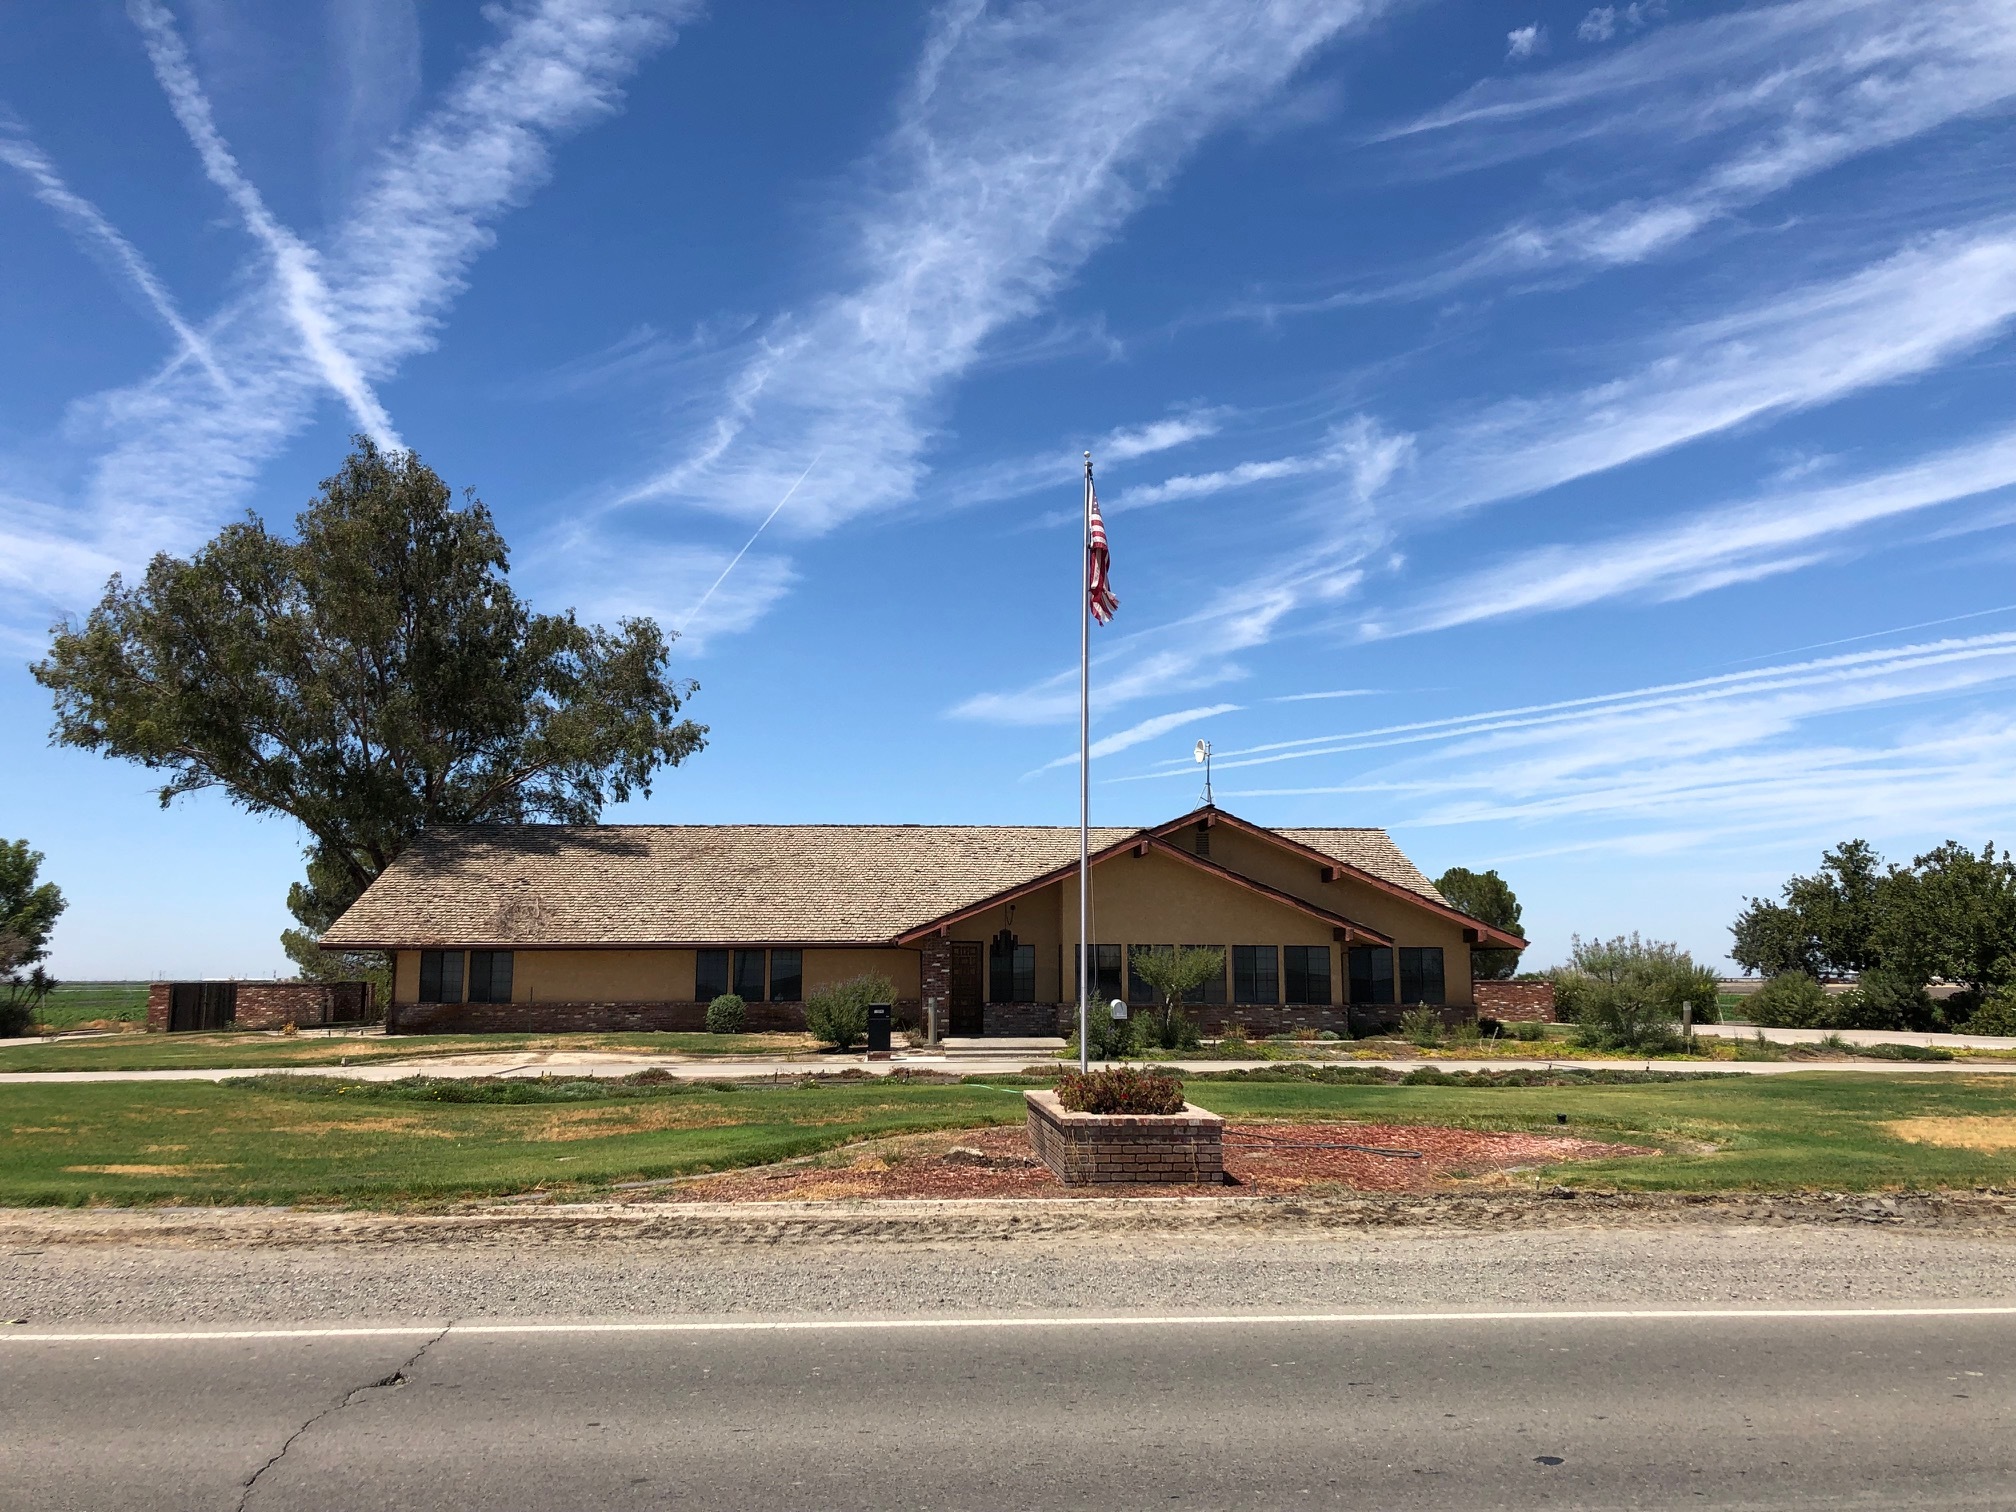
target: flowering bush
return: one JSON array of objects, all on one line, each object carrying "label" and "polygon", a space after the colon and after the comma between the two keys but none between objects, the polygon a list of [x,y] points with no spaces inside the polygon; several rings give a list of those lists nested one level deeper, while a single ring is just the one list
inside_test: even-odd
[{"label": "flowering bush", "polygon": [[1063,1108],[1083,1113],[1167,1115],[1181,1112],[1184,1106],[1183,1085],[1180,1079],[1167,1073],[1123,1066],[1086,1073],[1068,1073],[1060,1077],[1056,1091]]}]

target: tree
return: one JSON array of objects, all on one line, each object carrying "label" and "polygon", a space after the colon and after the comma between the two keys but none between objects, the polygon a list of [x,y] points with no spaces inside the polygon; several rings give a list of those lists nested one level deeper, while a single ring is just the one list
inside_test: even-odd
[{"label": "tree", "polygon": [[1134,976],[1151,988],[1159,997],[1159,1039],[1164,1048],[1179,1048],[1188,1022],[1180,1011],[1184,999],[1215,977],[1222,979],[1224,968],[1223,948],[1179,946],[1166,949],[1136,948],[1130,965]]},{"label": "tree", "polygon": [[617,632],[530,610],[508,584],[508,552],[488,510],[470,493],[458,509],[447,485],[412,452],[386,452],[359,436],[351,454],[299,516],[294,540],[273,535],[255,515],[228,527],[188,561],[159,554],[136,586],[115,576],[83,625],[60,624],[34,676],[55,695],[56,742],[135,762],[165,777],[157,793],[164,807],[182,794],[216,789],[253,814],[287,814],[307,830],[307,875],[287,900],[303,931],[288,932],[288,952],[313,975],[325,971],[312,942],[430,823],[595,822],[605,804],[650,792],[652,775],[703,748],[706,728],[676,716],[698,686],[667,675],[668,638],[651,619],[623,619]]},{"label": "tree", "polygon": [[1813,876],[1794,876],[1782,886],[1780,904],[1752,897],[1732,928],[1734,941],[1730,956],[1746,969],[1771,977],[1796,970],[1812,977],[1857,974],[1879,963],[1875,935],[1889,878],[1875,849],[1863,840],[1850,840],[1823,854],[1820,871]]},{"label": "tree", "polygon": [[37,883],[43,854],[30,849],[25,840],[0,841],[0,1035],[23,1035],[32,1025],[36,1008],[57,984],[39,963],[46,959],[48,938],[67,904],[55,883]]},{"label": "tree", "polygon": [[1964,984],[1968,990],[1963,1013],[1993,989],[2016,980],[2016,858],[1988,843],[1978,855],[1957,842],[1949,841],[1915,859],[1910,869],[1894,868],[1885,884],[1883,906],[1872,937],[1874,954],[1880,963],[1921,984],[1935,977]]},{"label": "tree", "polygon": [[[1523,938],[1522,910],[1514,892],[1494,869],[1479,873],[1460,867],[1452,867],[1436,880],[1435,888],[1456,907],[1477,920]],[[1509,979],[1515,974],[1522,951],[1508,949],[1479,948],[1471,952],[1472,979]]]},{"label": "tree", "polygon": [[1548,973],[1555,987],[1558,1014],[1577,1022],[1581,1039],[1600,1048],[1654,1049],[1671,1042],[1684,1005],[1691,1004],[1694,1022],[1712,1022],[1718,1018],[1718,986],[1713,971],[1695,964],[1688,953],[1670,942],[1646,941],[1634,934],[1587,942],[1573,936],[1569,963]]}]

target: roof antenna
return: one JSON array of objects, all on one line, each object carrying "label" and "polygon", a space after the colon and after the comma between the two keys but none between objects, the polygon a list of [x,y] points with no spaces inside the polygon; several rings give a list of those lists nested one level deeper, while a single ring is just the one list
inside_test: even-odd
[{"label": "roof antenna", "polygon": [[1210,741],[1201,739],[1195,745],[1194,760],[1205,768],[1205,779],[1203,795],[1203,802],[1206,807],[1215,806],[1213,801],[1210,765],[1212,750]]}]

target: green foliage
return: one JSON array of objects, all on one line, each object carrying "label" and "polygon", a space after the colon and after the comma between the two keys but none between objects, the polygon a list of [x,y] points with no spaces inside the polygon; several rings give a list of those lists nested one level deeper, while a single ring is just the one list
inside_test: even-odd
[{"label": "green foliage", "polygon": [[1886,880],[1880,857],[1866,841],[1850,840],[1823,854],[1820,870],[1812,876],[1795,876],[1782,886],[1782,903],[1751,898],[1734,926],[1731,956],[1747,970],[1771,976],[1799,970],[1812,977],[1858,973],[1877,963],[1879,956],[1875,938]]},{"label": "green foliage", "polygon": [[1573,936],[1570,963],[1548,974],[1555,987],[1557,1010],[1577,1023],[1577,1041],[1590,1048],[1649,1052],[1677,1045],[1683,1004],[1692,1004],[1696,1022],[1714,1022],[1719,1016],[1716,979],[1711,970],[1696,965],[1689,954],[1672,943],[1646,940],[1635,934],[1588,942]]},{"label": "green foliage", "polygon": [[1405,1011],[1401,1016],[1402,1033],[1405,1038],[1418,1047],[1431,1048],[1440,1043],[1443,1030],[1440,1013],[1433,1008],[1422,1006]]},{"label": "green foliage", "polygon": [[[1095,1000],[1087,1004],[1088,1046],[1088,1060],[1120,1060],[1137,1053],[1137,1028],[1141,1021],[1113,1018],[1107,1002]],[[1078,1040],[1077,1027],[1074,1021],[1067,1044],[1075,1050]]]},{"label": "green foliage", "polygon": [[[1437,879],[1434,887],[1458,909],[1487,924],[1523,938],[1522,910],[1514,892],[1494,869],[1480,873],[1454,866]],[[1481,947],[1470,952],[1473,979],[1509,979],[1515,974],[1522,951]]]},{"label": "green foliage", "polygon": [[[210,788],[253,814],[286,814],[307,830],[308,878],[288,899],[307,936],[317,935],[430,823],[594,822],[606,804],[650,793],[653,774],[702,748],[705,728],[676,716],[696,685],[667,676],[668,637],[650,619],[627,619],[617,632],[531,611],[510,588],[506,547],[486,508],[472,497],[458,510],[447,485],[412,453],[386,453],[364,437],[298,518],[295,540],[273,535],[255,515],[226,528],[189,560],[157,555],[137,586],[115,576],[85,622],[61,626],[33,675],[54,694],[57,742],[135,762],[161,775],[160,801]],[[294,936],[289,953],[307,969],[313,940]]]},{"label": "green foliage", "polygon": [[1162,1049],[1193,1048],[1199,1043],[1197,1032],[1180,1010],[1184,999],[1215,978],[1223,981],[1225,951],[1221,948],[1181,946],[1170,948],[1137,947],[1132,951],[1131,971],[1157,994],[1159,1022],[1147,1031]]},{"label": "green foliage", "polygon": [[746,1020],[746,1004],[739,995],[728,993],[717,996],[709,1003],[705,1016],[705,1026],[708,1032],[718,1034],[739,1034],[743,1031]]},{"label": "green foliage", "polygon": [[1928,1031],[1940,1026],[1939,1008],[1920,982],[1897,972],[1873,966],[1862,973],[1853,991],[1832,996],[1826,1022],[1835,1028]]},{"label": "green foliage", "polygon": [[1966,1022],[1965,1028],[1967,1033],[1997,1036],[2016,1036],[2016,983],[1998,989],[1988,995]]},{"label": "green foliage", "polygon": [[1183,1082],[1172,1073],[1125,1066],[1082,1073],[1067,1073],[1059,1077],[1055,1090],[1062,1106],[1069,1111],[1096,1114],[1166,1115],[1180,1113],[1184,1107]]},{"label": "green foliage", "polygon": [[1508,1032],[1513,1039],[1524,1042],[1535,1042],[1546,1038],[1545,1028],[1540,1022],[1531,1020],[1514,1020],[1505,1025]]},{"label": "green foliage", "polygon": [[844,1052],[866,1035],[868,1005],[878,1002],[893,1003],[895,992],[893,984],[885,977],[875,974],[864,974],[818,989],[806,1001],[807,1027],[814,1037]]},{"label": "green foliage", "polygon": [[1804,1028],[1833,1027],[1834,1003],[1819,982],[1802,970],[1787,970],[1773,976],[1747,1001],[1751,1022],[1765,1027]]},{"label": "green foliage", "polygon": [[1895,868],[1886,882],[1881,912],[1873,937],[1879,962],[1920,983],[1938,978],[1965,984],[1976,1000],[1994,988],[2016,981],[2016,860],[1989,843],[1978,854],[1952,840],[1915,859],[1910,869]]},{"label": "green foliage", "polygon": [[1169,1051],[1195,1050],[1201,1045],[1201,1034],[1195,1021],[1179,1009],[1165,1008],[1161,1013],[1150,1012],[1133,1019],[1135,1043],[1142,1048]]},{"label": "green foliage", "polygon": [[30,849],[26,840],[0,841],[0,1037],[20,1036],[30,1031],[39,1005],[57,985],[40,964],[47,957],[49,937],[66,904],[56,884],[38,881],[43,854]]}]

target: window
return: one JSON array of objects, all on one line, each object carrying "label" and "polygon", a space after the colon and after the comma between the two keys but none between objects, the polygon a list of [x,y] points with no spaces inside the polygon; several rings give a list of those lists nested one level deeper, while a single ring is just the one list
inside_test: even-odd
[{"label": "window", "polygon": [[696,952],[696,1000],[707,1003],[729,991],[729,952],[724,949],[703,949]]},{"label": "window", "polygon": [[747,1002],[763,1002],[766,995],[766,953],[762,950],[736,950],[734,954],[733,992]]},{"label": "window", "polygon": [[1035,946],[1022,944],[1007,946],[997,940],[990,945],[990,1001],[997,1003],[1030,1003],[1035,1001]]},{"label": "window", "polygon": [[462,973],[463,957],[461,952],[423,951],[421,955],[419,1001],[423,1003],[458,1003],[462,1001]]},{"label": "window", "polygon": [[507,951],[471,951],[469,955],[468,1000],[473,1003],[509,1003],[512,999],[513,955]]},{"label": "window", "polygon": [[[1122,946],[1091,944],[1088,951],[1092,967],[1091,1001],[1105,1003],[1122,997],[1124,991],[1123,972],[1124,953]],[[1072,953],[1072,968],[1075,981],[1077,971],[1077,955],[1075,949]]]},{"label": "window", "polygon": [[778,949],[770,952],[770,1002],[793,1003],[802,1001],[802,952],[797,949]]},{"label": "window", "polygon": [[1398,950],[1401,1003],[1409,1004],[1443,1005],[1445,998],[1443,951],[1440,947],[1403,947]]},{"label": "window", "polygon": [[1353,946],[1348,950],[1349,970],[1349,1000],[1351,1004],[1388,1005],[1394,1004],[1394,963],[1392,949],[1384,947]]},{"label": "window", "polygon": [[1331,1002],[1330,979],[1330,950],[1328,946],[1290,946],[1284,947],[1285,1002],[1292,1005],[1326,1005]]},{"label": "window", "polygon": [[1136,965],[1143,957],[1151,953],[1169,953],[1173,947],[1167,945],[1133,945],[1128,948],[1128,977],[1127,1000],[1133,1006],[1154,1006],[1159,1000],[1157,992],[1140,977]]},{"label": "window", "polygon": [[1233,946],[1232,953],[1233,1001],[1245,1005],[1271,1005],[1280,1003],[1278,949],[1272,946]]},{"label": "window", "polygon": [[1193,1006],[1224,1005],[1226,1001],[1225,953],[1222,947],[1187,946],[1192,950],[1208,948],[1218,950],[1220,956],[1219,969],[1216,976],[1207,980],[1197,988],[1185,994],[1184,1003]]}]

